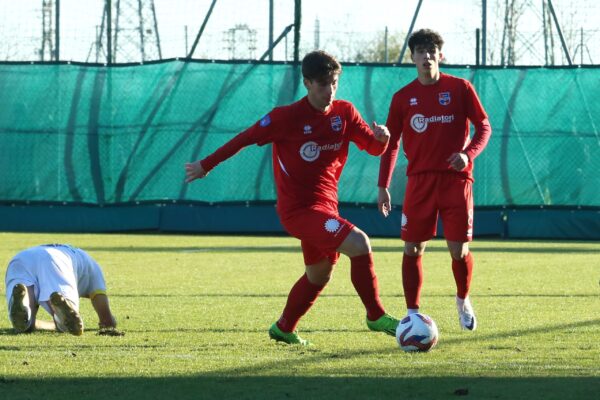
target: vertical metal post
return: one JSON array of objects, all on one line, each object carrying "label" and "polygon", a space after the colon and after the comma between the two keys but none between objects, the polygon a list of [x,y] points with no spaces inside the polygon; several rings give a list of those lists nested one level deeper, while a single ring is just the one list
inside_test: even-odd
[{"label": "vertical metal post", "polygon": [[112,0],[106,0],[107,26],[107,61],[108,65],[112,64]]},{"label": "vertical metal post", "polygon": [[486,65],[487,43],[487,0],[482,0],[482,16],[481,49],[481,65]]},{"label": "vertical metal post", "polygon": [[[114,28],[113,45],[111,50],[112,54],[112,59],[113,63],[118,62],[119,48],[119,41],[122,32],[120,23],[120,19],[122,15],[120,5],[121,7],[121,0],[116,0],[115,7],[115,11],[116,11],[115,15]],[[111,14],[112,16],[112,9]]]},{"label": "vertical metal post", "polygon": [[479,66],[480,64],[480,29],[478,28],[476,28],[476,66]]},{"label": "vertical metal post", "polygon": [[546,0],[542,0],[542,13],[543,27],[544,45],[545,65],[549,65],[548,58],[548,29],[546,23]]},{"label": "vertical metal post", "polygon": [[408,43],[409,38],[412,33],[418,14],[423,1],[424,0],[419,0],[408,32],[407,33],[402,49],[400,55],[398,59],[398,63],[401,64],[405,54]]},{"label": "vertical metal post", "polygon": [[184,27],[185,51],[186,56],[188,53],[188,27],[186,24]]},{"label": "vertical metal post", "polygon": [[583,29],[581,26],[580,31],[580,64],[582,65],[584,61],[583,59],[584,43],[584,38]]},{"label": "vertical metal post", "polygon": [[139,27],[140,40],[141,54],[141,62],[145,61],[145,51],[144,30],[144,20],[142,14],[142,5],[141,0],[138,0],[138,17],[140,22]]},{"label": "vertical metal post", "polygon": [[55,9],[55,52],[54,57],[56,61],[60,61],[60,0],[56,0]]},{"label": "vertical metal post", "polygon": [[302,0],[295,0],[294,26],[294,57],[293,62],[299,62],[299,52],[300,38],[301,16],[301,12]]},{"label": "vertical metal post", "polygon": [[318,17],[315,20],[315,25],[314,40],[314,44],[313,48],[315,49],[319,49],[320,47],[320,21]]},{"label": "vertical metal post", "polygon": [[384,33],[384,62],[387,63],[389,62],[388,40],[388,28],[386,25]]},{"label": "vertical metal post", "polygon": [[269,35],[268,48],[272,50],[269,52],[269,61],[273,61],[273,55],[272,51],[273,46],[273,42],[274,20],[274,0],[269,0]]}]

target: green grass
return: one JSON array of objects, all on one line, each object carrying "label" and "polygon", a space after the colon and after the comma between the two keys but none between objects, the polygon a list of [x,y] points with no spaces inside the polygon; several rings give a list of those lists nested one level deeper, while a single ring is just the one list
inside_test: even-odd
[{"label": "green grass", "polygon": [[[26,247],[49,242],[65,242],[84,248],[104,267],[112,306],[125,337],[97,336],[96,317],[87,299],[81,302],[86,331],[82,337],[46,332],[14,335],[3,305],[0,314],[0,398],[5,399],[84,399],[221,399],[449,399],[459,397],[474,399],[595,399],[600,391],[600,243],[477,240],[471,245],[476,263],[471,295],[480,322],[477,332],[460,331],[454,303],[454,286],[448,253],[442,241],[431,241],[424,259],[425,278],[421,310],[435,318],[441,334],[439,345],[427,354],[402,353],[391,336],[369,332],[364,322],[364,310],[350,283],[348,259],[341,259],[331,283],[299,326],[302,335],[316,345],[308,349],[278,344],[268,339],[267,328],[279,317],[290,288],[304,270],[298,240],[285,237],[189,236],[163,235],[31,234],[0,233],[0,275],[13,255]],[[400,239],[374,239],[372,243],[382,297],[388,311],[400,317],[404,312],[400,268]]]}]

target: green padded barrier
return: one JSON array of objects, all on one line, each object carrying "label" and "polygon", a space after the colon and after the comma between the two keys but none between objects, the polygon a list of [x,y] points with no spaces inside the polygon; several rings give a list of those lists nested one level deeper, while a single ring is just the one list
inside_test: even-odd
[{"label": "green padded barrier", "polygon": [[[184,184],[184,162],[198,159],[211,152],[277,105],[289,103],[305,95],[298,67],[290,64],[268,64],[213,62],[187,62],[172,60],[159,63],[110,67],[94,65],[0,63],[0,203],[50,203],[105,205],[174,201],[217,203],[222,202],[274,202],[275,196],[271,167],[270,146],[248,148],[217,168],[202,182]],[[490,117],[493,133],[487,148],[475,162],[475,199],[477,206],[503,207],[528,206],[600,207],[600,68],[494,68],[478,69],[447,66],[443,71],[466,78],[473,82]],[[384,123],[392,94],[416,76],[413,66],[345,65],[337,97],[352,101],[366,120]],[[375,203],[379,160],[353,147],[341,180],[339,196],[343,203]],[[400,157],[391,189],[394,203],[400,203],[403,196],[405,160]]]}]

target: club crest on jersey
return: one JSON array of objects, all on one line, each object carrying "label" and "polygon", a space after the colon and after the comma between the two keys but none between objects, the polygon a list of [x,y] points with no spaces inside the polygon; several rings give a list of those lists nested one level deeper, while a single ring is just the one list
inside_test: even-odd
[{"label": "club crest on jersey", "polygon": [[330,119],[332,129],[337,132],[341,131],[342,127],[342,120],[340,116],[335,116]]},{"label": "club crest on jersey", "polygon": [[271,115],[267,114],[260,120],[259,124],[261,127],[265,127],[269,125],[270,125],[271,121],[270,116]]},{"label": "club crest on jersey", "polygon": [[451,100],[450,92],[440,92],[439,95],[438,99],[440,104],[444,106],[450,104]]}]

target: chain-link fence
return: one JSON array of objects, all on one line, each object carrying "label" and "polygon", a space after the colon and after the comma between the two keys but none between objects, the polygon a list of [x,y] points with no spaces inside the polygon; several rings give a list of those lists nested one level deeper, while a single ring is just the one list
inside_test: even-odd
[{"label": "chain-link fence", "polygon": [[[0,201],[5,202],[51,202],[103,204],[174,201],[225,202],[273,202],[275,198],[270,147],[252,146],[222,165],[200,185],[186,185],[183,180],[184,163],[203,158],[279,104],[287,104],[305,94],[296,65],[169,61],[144,65],[112,67],[76,65],[22,65],[0,64],[0,92],[8,94],[0,97],[0,171]],[[594,98],[599,89],[598,68],[504,68],[490,69],[447,68],[446,72],[474,81],[494,130],[488,146],[475,162],[475,195],[478,206],[533,206],[600,207],[600,103]],[[338,97],[352,101],[367,121],[384,121],[393,92],[415,78],[414,66],[346,66],[341,79]],[[341,202],[374,204],[379,161],[352,146],[352,155],[342,177],[339,196]],[[402,201],[405,182],[405,159],[400,156],[391,190],[396,203]]]},{"label": "chain-link fence", "polygon": [[[415,0],[343,1],[302,0],[298,16],[294,0],[32,0],[22,1],[0,0],[0,61],[44,61],[57,60],[102,63],[108,61],[108,31],[111,27],[110,45],[112,61],[116,63],[187,57],[203,24],[204,28],[193,57],[197,59],[260,59],[271,44],[280,38],[271,58],[277,61],[292,61],[294,53],[294,30],[285,31],[298,17],[300,22],[299,53],[303,54],[315,48],[324,48],[345,62],[397,62],[413,18],[418,8],[414,29],[428,27],[440,31],[446,40],[445,53],[448,64],[475,65],[478,57],[488,65],[567,65],[570,57],[574,64],[600,64],[600,48],[593,45],[600,40],[600,3],[594,0]],[[486,31],[482,30],[482,4],[486,4]],[[485,46],[485,59],[480,55]],[[550,14],[549,4],[556,11]],[[105,6],[110,3],[110,14]]]}]

